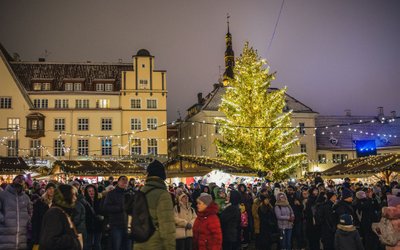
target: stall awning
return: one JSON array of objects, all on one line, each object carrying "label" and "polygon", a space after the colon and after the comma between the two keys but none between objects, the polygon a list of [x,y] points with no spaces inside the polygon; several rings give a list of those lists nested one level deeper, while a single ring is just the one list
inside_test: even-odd
[{"label": "stall awning", "polygon": [[369,156],[347,161],[347,162],[337,165],[321,173],[327,176],[331,176],[336,175],[334,176],[347,175],[349,176],[354,175],[370,175],[386,171],[400,171],[400,154],[384,154],[386,155]]},{"label": "stall awning", "polygon": [[213,170],[220,170],[226,173],[245,175],[256,175],[256,171],[247,167],[238,166],[233,164],[228,163],[220,159],[201,156],[178,156],[177,158],[169,161],[165,164],[167,171],[167,177],[180,177],[201,176],[205,175]]},{"label": "stall awning", "polygon": [[61,161],[55,161],[53,164],[53,168],[50,174],[66,174],[84,176],[97,176],[120,175],[122,174],[127,175],[144,175],[145,171],[144,167],[132,161],[84,161],[66,160]]},{"label": "stall awning", "polygon": [[24,174],[25,172],[30,170],[30,168],[21,157],[0,157],[0,174],[3,175],[11,175]]}]

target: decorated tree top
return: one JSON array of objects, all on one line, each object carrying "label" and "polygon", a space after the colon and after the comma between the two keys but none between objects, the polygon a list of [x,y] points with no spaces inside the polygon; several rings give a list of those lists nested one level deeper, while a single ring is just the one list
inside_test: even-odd
[{"label": "decorated tree top", "polygon": [[255,50],[246,43],[241,56],[237,58],[234,70],[234,78],[229,80],[226,91],[219,109],[225,114],[225,118],[219,118],[218,121],[223,139],[216,142],[219,156],[226,160],[243,166],[247,166],[259,171],[264,171],[269,173],[273,179],[281,179],[287,177],[289,173],[299,166],[305,155],[293,152],[294,147],[299,144],[296,135],[297,129],[292,127],[291,120],[291,111],[284,113],[286,88],[278,90],[269,89],[275,73],[270,74],[265,60],[261,59]]}]

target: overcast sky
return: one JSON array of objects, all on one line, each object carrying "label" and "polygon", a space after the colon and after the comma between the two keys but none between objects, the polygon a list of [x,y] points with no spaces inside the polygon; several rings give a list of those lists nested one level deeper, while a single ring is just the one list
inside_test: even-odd
[{"label": "overcast sky", "polygon": [[321,114],[344,114],[343,109],[351,109],[353,114],[376,114],[376,107],[383,106],[387,115],[391,110],[400,110],[400,0],[286,0],[272,45],[267,52],[282,0],[119,0],[112,1],[100,0],[70,0],[66,1],[44,0],[26,1],[0,0],[0,41],[10,53],[18,52],[23,60],[30,61],[45,56],[45,49],[48,53],[47,60],[61,62],[116,62],[120,59],[130,63],[132,55],[142,48],[147,48],[155,58],[156,69],[167,70],[168,98],[168,121],[176,120],[178,109],[184,117],[187,108],[196,102],[198,91],[206,94],[212,90],[212,84],[219,79],[219,67],[224,65],[226,22],[226,13],[230,13],[234,52],[239,55],[245,41],[249,41],[252,46],[257,49],[260,55],[268,60],[273,71],[279,72],[271,87],[288,86],[288,93]]}]

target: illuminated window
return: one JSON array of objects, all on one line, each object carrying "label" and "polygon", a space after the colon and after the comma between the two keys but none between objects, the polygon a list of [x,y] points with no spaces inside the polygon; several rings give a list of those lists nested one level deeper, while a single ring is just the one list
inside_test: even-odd
[{"label": "illuminated window", "polygon": [[36,91],[41,91],[41,83],[39,83],[35,82],[33,85],[33,90]]},{"label": "illuminated window", "polygon": [[37,139],[33,139],[35,140],[30,140],[30,156],[33,157],[40,157],[41,155],[41,140]]},{"label": "illuminated window", "polygon": [[64,139],[56,139],[58,140],[54,140],[54,156],[64,156],[65,154],[64,150],[64,146],[65,142]]},{"label": "illuminated window", "polygon": [[324,164],[327,162],[326,154],[318,154],[318,162]]},{"label": "illuminated window", "polygon": [[18,146],[18,140],[7,140],[7,148],[8,148],[7,152],[9,157],[13,157],[17,156]]},{"label": "illuminated window", "polygon": [[153,155],[157,155],[158,153],[158,143],[156,139],[149,139],[147,140],[148,144],[148,154]]},{"label": "illuminated window", "polygon": [[109,108],[110,106],[110,100],[108,99],[98,99],[96,102],[96,108]]},{"label": "illuminated window", "polygon": [[20,120],[19,118],[8,118],[8,127],[7,125],[8,130],[14,130],[19,128]]}]

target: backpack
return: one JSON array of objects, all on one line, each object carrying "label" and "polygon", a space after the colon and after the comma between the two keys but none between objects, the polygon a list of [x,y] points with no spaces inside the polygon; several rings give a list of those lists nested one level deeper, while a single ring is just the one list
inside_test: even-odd
[{"label": "backpack", "polygon": [[154,187],[145,192],[139,191],[133,191],[130,196],[127,207],[127,211],[132,211],[128,215],[128,233],[132,239],[136,242],[140,243],[145,242],[153,235],[156,229],[154,225],[150,214],[146,197],[146,194],[158,188]]},{"label": "backpack", "polygon": [[393,226],[390,220],[386,218],[382,217],[379,223],[372,223],[372,230],[373,230],[375,234],[377,234],[381,242],[386,245],[391,246],[395,246],[398,242],[400,239],[400,235],[396,231]]}]

